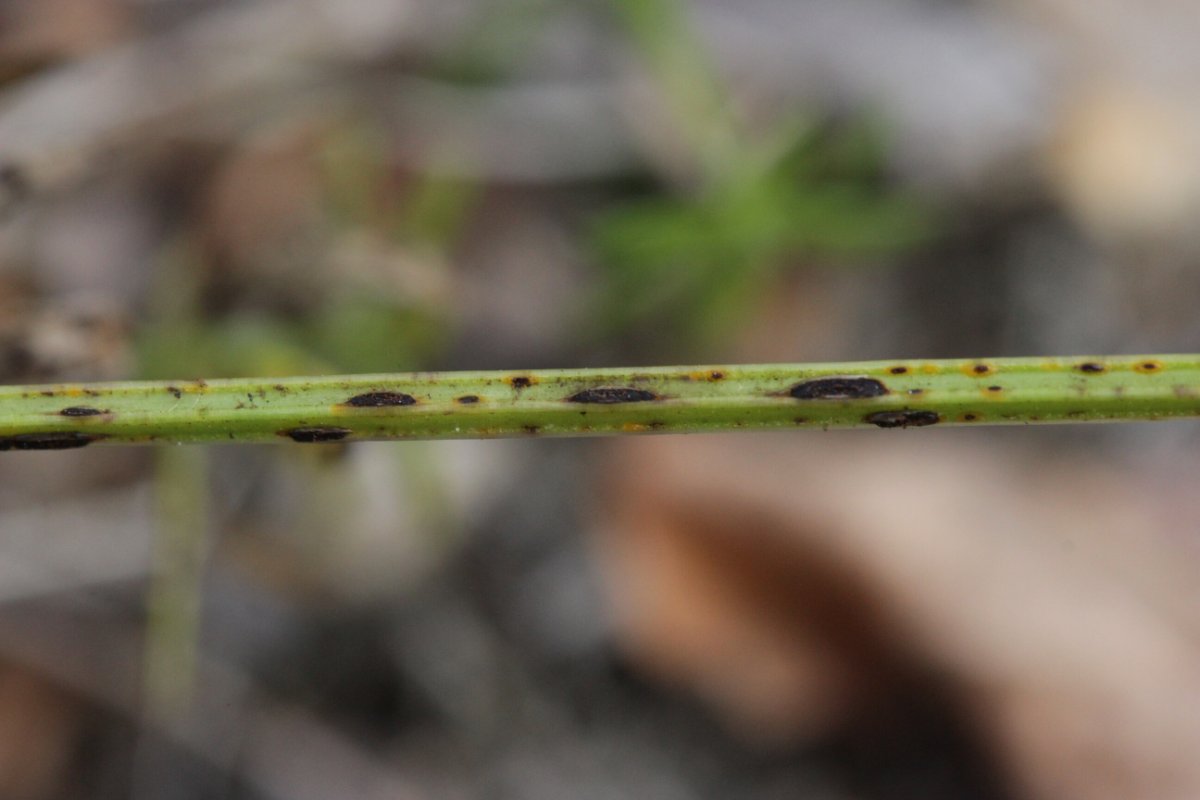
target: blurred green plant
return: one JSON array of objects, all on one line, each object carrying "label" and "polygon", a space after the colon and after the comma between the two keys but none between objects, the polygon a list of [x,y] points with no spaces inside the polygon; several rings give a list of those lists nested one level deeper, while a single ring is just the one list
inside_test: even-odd
[{"label": "blurred green plant", "polygon": [[599,309],[605,331],[620,331],[653,316],[660,331],[665,318],[692,346],[702,346],[743,318],[796,256],[847,257],[893,253],[928,239],[933,229],[930,211],[912,196],[889,188],[882,179],[882,138],[879,125],[864,121],[842,128],[784,120],[763,135],[752,135],[733,117],[731,102],[689,30],[677,0],[613,0],[620,20],[647,66],[688,149],[694,175],[680,191],[635,199],[600,216],[592,240],[601,263],[607,268],[607,287]]},{"label": "blurred green plant", "polygon": [[432,72],[434,78],[463,86],[480,86],[494,84],[503,79],[529,50],[540,34],[549,17],[556,11],[571,8],[574,0],[506,0],[506,2],[484,5],[477,10],[473,23],[459,41],[438,59]]},{"label": "blurred green plant", "polygon": [[147,623],[144,683],[144,706],[147,717],[159,724],[170,726],[186,718],[192,706],[201,617],[201,591],[209,544],[208,515],[209,465],[207,448],[164,448],[155,453],[156,533],[153,550],[153,566],[147,591]]}]

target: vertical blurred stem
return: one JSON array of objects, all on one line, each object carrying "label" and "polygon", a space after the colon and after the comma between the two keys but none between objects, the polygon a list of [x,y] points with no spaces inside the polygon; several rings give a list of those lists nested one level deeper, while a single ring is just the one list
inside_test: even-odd
[{"label": "vertical blurred stem", "polygon": [[145,658],[145,710],[148,718],[168,726],[183,721],[190,707],[193,693],[200,621],[201,582],[207,547],[208,452],[206,448],[167,447],[156,452],[156,499],[157,535],[154,544],[153,567],[147,600],[148,619]]},{"label": "vertical blurred stem", "polygon": [[404,491],[407,502],[414,511],[414,515],[420,529],[428,534],[436,545],[443,545],[456,539],[461,527],[461,520],[448,491],[446,474],[438,452],[428,443],[412,442],[412,447],[395,448],[395,455],[405,481]]},{"label": "vertical blurred stem", "polygon": [[613,0],[613,6],[639,51],[646,60],[698,160],[699,176],[704,188],[723,182],[743,158],[745,150],[721,82],[705,56],[702,46],[689,28],[684,4],[677,0]]}]

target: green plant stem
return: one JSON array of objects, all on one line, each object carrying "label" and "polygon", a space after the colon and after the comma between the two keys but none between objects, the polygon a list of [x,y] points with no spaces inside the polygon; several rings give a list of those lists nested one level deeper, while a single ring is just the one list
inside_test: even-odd
[{"label": "green plant stem", "polygon": [[208,454],[202,449],[163,448],[156,453],[157,532],[154,540],[153,569],[148,587],[144,685],[144,708],[148,716],[160,724],[171,726],[185,723],[193,702],[197,652],[200,629],[202,584],[208,544]]},{"label": "green plant stem", "polygon": [[92,443],[301,441],[314,442],[366,439],[424,439],[548,435],[553,436],[871,426],[890,428],[934,425],[1085,422],[1200,416],[1200,355],[1125,357],[1028,358],[777,365],[436,373],[4,387],[0,389],[0,450],[63,449]]}]

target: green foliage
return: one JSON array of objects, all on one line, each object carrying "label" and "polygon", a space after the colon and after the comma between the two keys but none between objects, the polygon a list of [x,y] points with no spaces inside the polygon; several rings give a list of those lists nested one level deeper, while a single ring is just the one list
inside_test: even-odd
[{"label": "green foliage", "polygon": [[437,61],[433,72],[436,79],[464,86],[484,86],[496,83],[518,63],[542,30],[547,18],[557,10],[571,7],[574,3],[570,0],[508,0],[479,9],[473,27]]},{"label": "green foliage", "polygon": [[337,367],[338,371],[363,372],[398,369],[409,369],[432,362],[447,340],[446,322],[430,310],[419,306],[408,306],[360,295],[347,297],[322,307],[302,328],[301,337],[309,352],[316,354]]},{"label": "green foliage", "polygon": [[694,41],[687,35],[680,7],[672,0],[614,0],[616,9],[666,98],[700,172],[699,186],[689,193],[660,192],[630,201],[598,218],[592,243],[609,280],[600,313],[606,331],[623,330],[646,319],[665,320],[691,344],[701,345],[739,320],[796,259],[818,257],[824,260],[886,255],[921,242],[932,233],[931,216],[918,200],[890,189],[882,175],[882,139],[877,126],[864,122],[839,129],[781,122],[765,135],[751,136],[728,114],[729,102]]},{"label": "green foliage", "polygon": [[[601,217],[594,232],[594,244],[609,281],[603,319],[612,329],[620,329],[651,315],[668,315],[688,337],[701,336],[743,316],[747,309],[797,257],[839,258],[889,254],[923,241],[932,231],[928,212],[910,198],[861,179],[822,176],[822,151],[818,148],[806,159],[786,159],[769,171],[720,185],[697,197],[658,197],[632,202]],[[725,320],[714,327],[714,319]]]}]

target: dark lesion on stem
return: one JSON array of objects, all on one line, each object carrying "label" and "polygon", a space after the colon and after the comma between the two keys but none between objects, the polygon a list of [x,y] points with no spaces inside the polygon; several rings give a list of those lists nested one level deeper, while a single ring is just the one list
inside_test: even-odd
[{"label": "dark lesion on stem", "polygon": [[287,437],[298,443],[313,443],[334,442],[343,440],[353,432],[349,429],[340,427],[307,426],[309,427],[298,427],[280,431],[279,435]]},{"label": "dark lesion on stem", "polygon": [[937,424],[941,420],[940,415],[933,411],[921,410],[902,410],[898,411],[881,411],[866,415],[863,420],[882,428],[895,428],[922,427]]},{"label": "dark lesion on stem", "polygon": [[62,409],[59,414],[66,417],[88,417],[102,415],[109,412],[91,407],[81,406],[70,406]]},{"label": "dark lesion on stem", "polygon": [[882,382],[874,378],[846,376],[837,376],[806,381],[793,386],[788,393],[791,397],[801,400],[846,400],[870,398],[886,395],[890,392]]},{"label": "dark lesion on stem", "polygon": [[650,391],[628,387],[600,387],[580,391],[567,398],[567,402],[595,404],[613,404],[654,401],[660,399],[657,395]]},{"label": "dark lesion on stem", "polygon": [[413,396],[405,393],[390,391],[376,391],[356,395],[348,399],[344,404],[351,407],[366,408],[393,407],[416,405],[417,401]]},{"label": "dark lesion on stem", "polygon": [[0,451],[13,450],[56,450],[73,449],[83,447],[103,437],[96,435],[74,432],[46,432],[21,434],[5,437],[0,437]]}]

